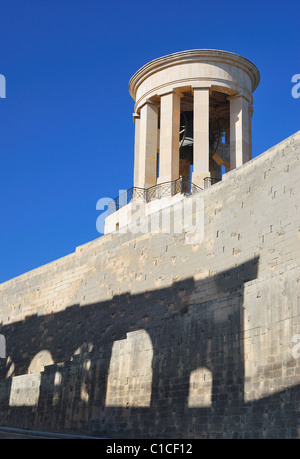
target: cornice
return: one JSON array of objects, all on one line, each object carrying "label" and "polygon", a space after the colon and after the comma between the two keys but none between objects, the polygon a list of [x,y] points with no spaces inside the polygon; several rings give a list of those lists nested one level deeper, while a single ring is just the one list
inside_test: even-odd
[{"label": "cornice", "polygon": [[182,51],[164,56],[151,61],[138,70],[132,77],[129,82],[129,90],[131,97],[135,100],[137,89],[142,82],[152,74],[164,69],[175,65],[193,62],[201,62],[206,61],[220,63],[220,62],[235,66],[248,74],[252,83],[252,93],[257,87],[260,80],[260,75],[256,66],[249,60],[237,54],[231,52],[219,50],[198,49],[194,50]]}]

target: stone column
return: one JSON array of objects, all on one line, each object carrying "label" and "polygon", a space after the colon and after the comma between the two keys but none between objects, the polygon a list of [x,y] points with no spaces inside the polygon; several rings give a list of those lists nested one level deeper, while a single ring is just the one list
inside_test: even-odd
[{"label": "stone column", "polygon": [[230,97],[230,168],[231,170],[240,166],[250,159],[249,138],[249,102],[245,97],[240,94],[236,96]]},{"label": "stone column", "polygon": [[134,155],[134,186],[137,187],[139,186],[139,150],[140,130],[140,118],[139,114],[135,113],[133,115],[133,119],[135,126],[135,134]]},{"label": "stone column", "polygon": [[209,166],[209,88],[194,88],[194,121],[193,119],[194,127],[193,154],[193,167],[192,182],[200,187],[204,188],[204,177],[210,177]]},{"label": "stone column", "polygon": [[250,103],[249,104],[249,160],[253,159],[252,158],[252,118],[254,110],[254,109]]},{"label": "stone column", "polygon": [[161,183],[176,180],[179,176],[179,139],[180,117],[180,102],[181,94],[175,91],[170,92],[161,96],[160,121],[160,148],[159,159],[160,163],[159,168],[159,176],[158,183]]},{"label": "stone column", "polygon": [[158,118],[158,106],[150,101],[148,101],[140,108],[139,135],[139,140],[138,167],[136,186],[143,188],[148,188],[157,184],[157,140]]},{"label": "stone column", "polygon": [[[228,147],[228,153],[226,158],[228,162],[227,161],[227,165],[225,165],[225,171],[226,173],[230,171],[230,125],[225,131],[225,144],[227,149]],[[230,123],[230,115],[229,117],[229,125]]]}]

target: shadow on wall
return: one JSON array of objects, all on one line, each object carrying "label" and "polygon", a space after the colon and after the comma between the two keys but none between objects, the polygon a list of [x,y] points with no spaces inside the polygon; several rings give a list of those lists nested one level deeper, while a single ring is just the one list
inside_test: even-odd
[{"label": "shadow on wall", "polygon": [[243,299],[244,283],[257,277],[258,258],[237,267],[198,282],[191,279],[176,283],[171,287],[132,296],[128,294],[115,297],[112,301],[101,302],[84,306],[74,305],[61,312],[40,316],[30,316],[23,321],[4,326],[1,331],[6,336],[7,362],[1,366],[0,397],[0,424],[23,428],[94,435],[112,438],[139,438],[256,437],[298,437],[296,404],[299,397],[299,386],[289,388],[275,395],[250,403],[245,402],[244,394]]}]

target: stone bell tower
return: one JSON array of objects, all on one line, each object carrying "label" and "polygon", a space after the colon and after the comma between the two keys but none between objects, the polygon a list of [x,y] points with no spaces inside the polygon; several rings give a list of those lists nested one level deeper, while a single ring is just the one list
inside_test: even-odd
[{"label": "stone bell tower", "polygon": [[222,178],[221,166],[225,166],[226,172],[242,165],[252,158],[251,123],[253,98],[252,94],[258,85],[260,77],[258,69],[248,60],[236,54],[224,51],[200,49],[180,52],[165,56],[151,61],[136,72],[129,82],[129,92],[135,102],[134,120],[135,124],[135,142],[134,187],[146,189],[165,182],[171,182],[182,176],[202,188]]},{"label": "stone bell tower", "polygon": [[105,221],[105,233],[112,232],[126,226],[137,218],[135,211],[138,207],[140,215],[147,215],[154,210],[153,201],[162,208],[177,200],[198,192],[222,179],[222,174],[240,166],[251,159],[252,155],[251,127],[253,92],[258,86],[260,77],[257,68],[248,60],[236,54],[224,51],[200,49],[180,52],[165,56],[154,60],[145,65],[133,75],[129,83],[129,92],[135,102],[134,114],[135,134],[134,184],[131,188],[108,204],[108,215]]}]

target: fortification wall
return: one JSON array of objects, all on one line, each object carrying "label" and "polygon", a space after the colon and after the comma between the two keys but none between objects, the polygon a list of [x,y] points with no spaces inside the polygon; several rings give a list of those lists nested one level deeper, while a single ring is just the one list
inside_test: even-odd
[{"label": "fortification wall", "polygon": [[0,359],[0,424],[16,427],[123,438],[274,437],[299,437],[300,353],[296,345],[300,330],[300,214],[299,209],[300,131],[243,166],[225,175],[224,180],[190,199],[193,204],[201,203],[195,213],[203,224],[203,236],[193,241],[187,232],[146,234],[129,232],[109,234],[77,248],[76,252],[0,285],[0,331],[6,338],[7,359]]}]

